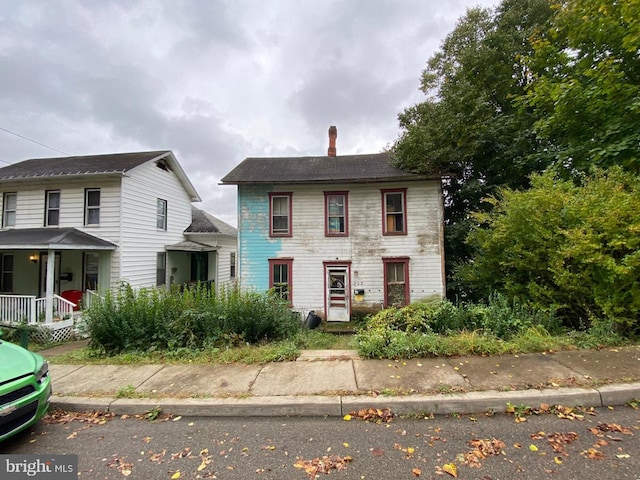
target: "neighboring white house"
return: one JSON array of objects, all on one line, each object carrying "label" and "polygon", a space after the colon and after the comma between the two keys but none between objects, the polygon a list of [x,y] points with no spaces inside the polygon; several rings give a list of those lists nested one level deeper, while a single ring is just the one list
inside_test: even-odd
[{"label": "neighboring white house", "polygon": [[[170,150],[132,153],[33,159],[0,168],[0,208],[2,213],[0,233],[0,293],[48,298],[58,295],[74,301],[88,291],[99,292],[109,289],[123,280],[134,287],[164,285],[172,281],[179,282],[228,280],[231,252],[235,252],[228,239],[234,235],[233,227],[221,231],[189,232],[194,223],[202,224],[200,217],[213,218],[192,207],[191,203],[200,201],[200,197]],[[7,311],[7,295],[2,295]],[[47,321],[52,314],[47,307]]]},{"label": "neighboring white house", "polygon": [[443,233],[443,206],[440,175],[426,176],[414,174],[392,167],[389,153],[335,156],[335,127],[331,127],[329,155],[315,157],[247,158],[221,180],[223,184],[238,186],[238,205],[239,284],[244,289],[268,290],[272,287],[304,315],[311,310],[328,321],[349,321],[354,314],[373,312],[391,305],[405,305],[413,301],[445,295]]}]

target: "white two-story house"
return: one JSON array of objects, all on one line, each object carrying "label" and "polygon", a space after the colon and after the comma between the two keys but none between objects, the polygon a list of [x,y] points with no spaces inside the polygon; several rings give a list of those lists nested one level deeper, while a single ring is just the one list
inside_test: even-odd
[{"label": "white two-story house", "polygon": [[[35,297],[44,301],[37,313],[49,322],[61,297],[77,304],[89,292],[103,292],[125,281],[135,288],[177,283],[231,281],[229,261],[235,261],[236,240],[235,229],[191,206],[201,198],[171,151],[144,152],[53,158],[31,159],[0,168],[0,300],[4,320],[19,321],[25,318],[7,317],[10,310],[24,317],[26,307],[16,304],[16,297]],[[34,313],[30,311],[28,320],[32,320]],[[225,278],[218,278],[221,270]]]},{"label": "white two-story house", "polygon": [[239,283],[242,288],[261,290],[274,289],[304,316],[311,311],[328,321],[349,321],[353,315],[371,313],[386,307],[404,305],[421,299],[444,296],[443,207],[440,175],[426,176],[414,174],[392,167],[389,153],[336,156],[335,144],[336,128],[331,126],[329,155],[315,157],[247,158],[221,180],[223,184],[237,185],[238,207]]}]

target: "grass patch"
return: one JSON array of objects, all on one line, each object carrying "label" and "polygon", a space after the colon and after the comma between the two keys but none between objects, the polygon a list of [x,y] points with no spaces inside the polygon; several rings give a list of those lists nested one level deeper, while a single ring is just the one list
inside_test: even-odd
[{"label": "grass patch", "polygon": [[116,398],[125,398],[130,399],[135,398],[139,396],[134,385],[130,384],[126,386],[119,389],[116,393]]}]

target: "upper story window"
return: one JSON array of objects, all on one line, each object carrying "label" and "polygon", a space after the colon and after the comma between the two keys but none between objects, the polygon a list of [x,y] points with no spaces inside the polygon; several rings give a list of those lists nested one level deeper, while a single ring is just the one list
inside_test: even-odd
[{"label": "upper story window", "polygon": [[276,295],[292,304],[292,284],[291,280],[293,259],[269,259],[269,271],[270,275],[269,288],[274,290]]},{"label": "upper story window", "polygon": [[326,236],[348,236],[348,199],[347,192],[325,192],[325,232]]},{"label": "upper story window", "polygon": [[45,226],[55,226],[59,225],[60,211],[60,193],[59,189],[54,191],[45,191]]},{"label": "upper story window", "polygon": [[291,223],[292,197],[292,193],[270,193],[270,236],[285,236],[290,237],[292,232]]},{"label": "upper story window", "polygon": [[158,198],[157,201],[157,229],[167,231],[167,200],[162,199]]},{"label": "upper story window", "polygon": [[17,197],[17,193],[13,192],[11,193],[4,193],[3,198],[2,223],[3,227],[15,226],[16,218]]},{"label": "upper story window", "polygon": [[383,235],[403,235],[407,233],[406,222],[406,189],[399,189],[395,190],[382,190],[383,228]]},{"label": "upper story window", "polygon": [[100,223],[100,188],[86,188],[85,191],[85,212],[84,225],[96,225]]}]

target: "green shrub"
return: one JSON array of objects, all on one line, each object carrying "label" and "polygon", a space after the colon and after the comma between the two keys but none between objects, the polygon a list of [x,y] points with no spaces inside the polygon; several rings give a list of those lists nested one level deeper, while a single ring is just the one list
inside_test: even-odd
[{"label": "green shrub", "polygon": [[175,289],[167,290],[151,288],[132,289],[128,284],[122,284],[118,290],[106,294],[104,299],[94,304],[85,314],[87,330],[91,338],[91,347],[109,354],[137,351],[172,350],[183,348],[197,349],[238,344],[244,342],[253,343],[291,338],[301,329],[299,319],[280,298],[268,293],[242,292],[237,288],[222,289],[218,292],[199,286],[183,290]]},{"label": "green shrub", "polygon": [[490,213],[478,213],[473,216],[477,226],[467,238],[475,252],[470,261],[457,269],[457,277],[479,296],[487,296],[493,291],[498,291],[510,298],[522,298],[536,307],[556,309],[566,328],[587,328],[598,319],[606,319],[616,333],[631,337],[640,333],[640,214],[640,177],[615,168],[579,178],[581,184],[556,178],[551,172],[531,177],[532,187],[528,191],[501,190],[499,196],[488,200],[494,207]]},{"label": "green shrub", "polygon": [[371,317],[364,327],[359,329],[354,341],[360,356],[371,358],[405,358],[454,355],[499,354],[517,350],[517,344],[507,343],[512,339],[518,339],[524,344],[527,337],[529,343],[524,347],[535,349],[535,341],[541,347],[548,339],[538,337],[559,331],[559,323],[553,311],[537,309],[496,294],[490,297],[487,303],[454,305],[446,299],[412,304],[402,308],[392,308],[386,309]]}]

